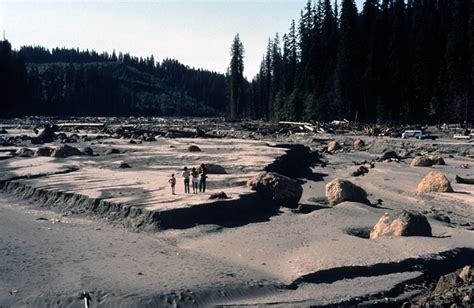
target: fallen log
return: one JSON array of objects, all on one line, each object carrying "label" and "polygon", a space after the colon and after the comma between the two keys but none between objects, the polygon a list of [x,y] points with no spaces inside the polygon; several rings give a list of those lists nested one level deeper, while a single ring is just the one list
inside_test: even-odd
[{"label": "fallen log", "polygon": [[457,183],[463,184],[467,184],[474,185],[474,179],[469,179],[463,178],[457,175],[456,174],[456,178],[455,178]]}]

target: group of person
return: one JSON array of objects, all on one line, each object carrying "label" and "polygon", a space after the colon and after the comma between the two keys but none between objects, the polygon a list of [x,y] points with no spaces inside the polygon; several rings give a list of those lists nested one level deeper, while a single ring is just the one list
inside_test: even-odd
[{"label": "group of person", "polygon": [[[184,193],[190,193],[190,181],[192,184],[193,194],[197,194],[199,190],[199,192],[205,192],[206,188],[206,181],[207,177],[206,168],[203,162],[198,169],[193,167],[190,171],[188,167],[184,167],[181,175],[184,180]],[[171,174],[171,178],[169,180],[171,187],[171,191],[173,195],[176,194],[175,190],[176,182],[176,178],[174,174]]]}]

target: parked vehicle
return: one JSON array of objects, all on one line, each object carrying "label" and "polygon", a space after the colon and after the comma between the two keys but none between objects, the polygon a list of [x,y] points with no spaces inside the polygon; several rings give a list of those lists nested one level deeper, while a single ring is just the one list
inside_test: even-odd
[{"label": "parked vehicle", "polygon": [[436,136],[437,135],[432,135],[428,132],[424,132],[421,130],[406,130],[406,131],[402,133],[401,137],[404,138],[408,138],[425,139],[429,139],[434,140],[440,137]]},{"label": "parked vehicle", "polygon": [[395,138],[401,138],[402,136],[402,132],[400,131],[393,131],[390,133],[390,137]]},{"label": "parked vehicle", "polygon": [[417,138],[420,139],[428,139],[435,140],[439,138],[437,135],[433,135],[427,132],[424,133]]},{"label": "parked vehicle", "polygon": [[424,133],[420,130],[405,130],[407,131],[403,132],[401,137],[405,139],[406,138],[415,138],[419,139],[419,137]]},{"label": "parked vehicle", "polygon": [[453,138],[458,140],[460,139],[469,140],[471,139],[471,135],[455,134],[453,137]]}]

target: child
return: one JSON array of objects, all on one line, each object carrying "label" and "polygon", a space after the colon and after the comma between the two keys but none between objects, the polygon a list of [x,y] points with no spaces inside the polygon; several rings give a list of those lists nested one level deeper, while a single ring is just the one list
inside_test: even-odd
[{"label": "child", "polygon": [[175,174],[172,174],[170,180],[169,178],[169,182],[171,185],[171,190],[173,195],[175,195],[175,191],[176,179],[174,175]]},{"label": "child", "polygon": [[192,181],[193,193],[196,194],[197,194],[198,190],[198,184],[199,174],[196,169],[197,168],[192,168],[192,172],[191,173],[192,177]]}]

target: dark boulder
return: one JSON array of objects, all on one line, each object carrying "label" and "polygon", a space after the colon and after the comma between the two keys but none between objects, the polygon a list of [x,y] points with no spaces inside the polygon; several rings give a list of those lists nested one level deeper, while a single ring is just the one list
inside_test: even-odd
[{"label": "dark boulder", "polygon": [[53,151],[53,149],[48,147],[42,147],[40,148],[39,148],[35,151],[34,156],[51,156],[51,154]]},{"label": "dark boulder", "polygon": [[84,147],[84,149],[83,147],[81,151],[86,155],[91,156],[95,155],[93,153],[93,152],[92,148],[88,147]]},{"label": "dark boulder", "polygon": [[128,163],[124,162],[121,162],[118,167],[120,169],[124,169],[131,168],[131,167]]},{"label": "dark boulder", "polygon": [[225,192],[221,191],[222,192],[211,194],[209,197],[209,199],[228,199],[228,197]]},{"label": "dark boulder", "polygon": [[201,150],[198,146],[194,145],[190,145],[188,148],[188,151],[191,152],[201,152]]},{"label": "dark boulder", "polygon": [[396,152],[394,151],[385,151],[378,159],[377,157],[377,161],[382,162],[388,160],[394,159],[398,159],[400,158]]},{"label": "dark boulder", "polygon": [[36,137],[31,138],[31,143],[34,144],[39,144],[52,142],[56,139],[55,133],[58,129],[56,125],[45,125],[44,129],[40,131],[38,136]]},{"label": "dark boulder", "polygon": [[77,148],[66,145],[62,145],[62,146],[56,148],[52,151],[51,156],[52,157],[64,158],[72,156],[79,156],[83,155],[83,152],[82,152],[78,149]]},{"label": "dark boulder", "polygon": [[206,164],[205,169],[207,174],[227,174],[226,169],[223,167],[219,165],[215,164]]}]

